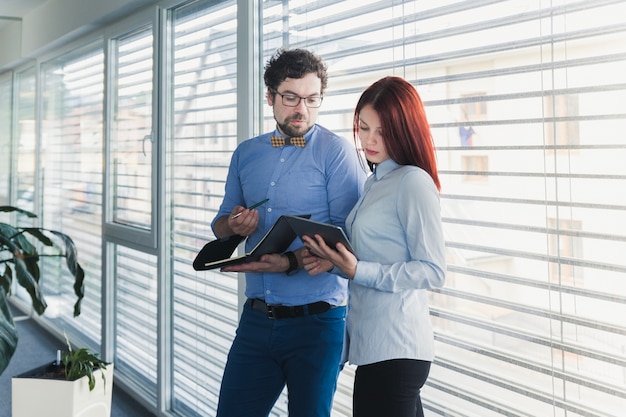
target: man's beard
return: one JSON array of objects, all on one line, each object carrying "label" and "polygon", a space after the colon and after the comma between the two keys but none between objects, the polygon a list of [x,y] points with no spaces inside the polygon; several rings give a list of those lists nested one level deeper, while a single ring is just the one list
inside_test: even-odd
[{"label": "man's beard", "polygon": [[303,117],[297,115],[286,119],[284,123],[281,123],[274,117],[279,128],[281,132],[283,132],[286,136],[291,137],[302,136],[309,131],[311,127],[308,126],[304,127],[304,130],[299,129],[295,129],[288,124],[292,120],[303,120]]}]

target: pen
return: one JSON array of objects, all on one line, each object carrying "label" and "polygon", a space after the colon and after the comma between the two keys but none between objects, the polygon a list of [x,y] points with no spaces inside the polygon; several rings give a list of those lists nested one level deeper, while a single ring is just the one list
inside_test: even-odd
[{"label": "pen", "polygon": [[[269,198],[267,198],[263,200],[254,204],[247,209],[251,210],[254,209],[262,205],[268,201],[269,201]],[[233,219],[234,219],[240,216],[243,212],[242,210],[241,212],[237,213],[230,218]]]}]

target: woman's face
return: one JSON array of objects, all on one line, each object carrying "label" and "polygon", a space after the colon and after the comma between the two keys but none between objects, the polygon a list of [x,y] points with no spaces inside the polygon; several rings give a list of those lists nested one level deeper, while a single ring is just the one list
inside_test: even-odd
[{"label": "woman's face", "polygon": [[374,164],[378,164],[390,158],[385,146],[382,128],[378,114],[370,105],[366,105],[360,110],[357,133],[364,153],[368,161]]}]

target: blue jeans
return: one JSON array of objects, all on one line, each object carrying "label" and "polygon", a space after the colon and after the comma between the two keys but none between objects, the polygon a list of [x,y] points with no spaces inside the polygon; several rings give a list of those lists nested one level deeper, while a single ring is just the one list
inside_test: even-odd
[{"label": "blue jeans", "polygon": [[244,307],[235,338],[229,353],[222,381],[217,412],[218,417],[267,417],[285,385],[287,386],[289,415],[299,417],[319,417],[330,416],[338,377],[344,334],[346,307],[337,307],[321,314],[281,319],[270,319],[262,312],[252,309],[248,300]]}]

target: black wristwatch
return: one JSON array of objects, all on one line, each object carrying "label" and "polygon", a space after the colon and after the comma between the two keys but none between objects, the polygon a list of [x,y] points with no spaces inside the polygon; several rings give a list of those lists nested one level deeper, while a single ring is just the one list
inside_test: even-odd
[{"label": "black wristwatch", "polygon": [[291,251],[289,251],[284,253],[284,254],[288,259],[289,263],[289,267],[288,268],[285,272],[285,274],[290,275],[291,275],[298,270],[298,263],[296,255]]}]

